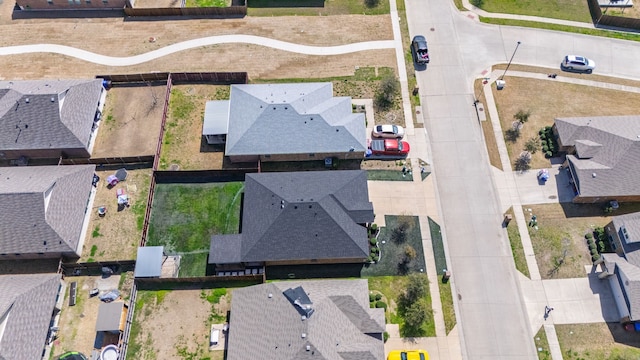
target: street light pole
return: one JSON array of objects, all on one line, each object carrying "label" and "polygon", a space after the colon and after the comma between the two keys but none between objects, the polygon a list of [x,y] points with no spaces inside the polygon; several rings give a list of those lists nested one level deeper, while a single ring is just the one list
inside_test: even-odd
[{"label": "street light pole", "polygon": [[500,78],[500,80],[504,80],[504,75],[505,77],[506,73],[509,68],[514,57],[517,51],[519,46],[521,43],[521,41],[517,41],[517,44],[512,55],[504,72]]}]

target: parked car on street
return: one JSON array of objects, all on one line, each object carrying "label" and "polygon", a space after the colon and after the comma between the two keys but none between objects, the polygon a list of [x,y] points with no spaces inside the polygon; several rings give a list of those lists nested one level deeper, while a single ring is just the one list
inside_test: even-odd
[{"label": "parked car on street", "polygon": [[404,130],[402,126],[392,125],[375,125],[371,134],[375,137],[382,138],[403,138],[404,134]]},{"label": "parked car on street", "polygon": [[595,62],[592,60],[582,56],[574,55],[566,55],[561,64],[561,70],[571,70],[584,72],[590,74],[595,68]]},{"label": "parked car on street", "polygon": [[429,360],[429,354],[424,350],[394,350],[389,353],[387,360]]},{"label": "parked car on street", "polygon": [[427,42],[425,37],[421,35],[417,35],[412,39],[411,49],[414,62],[418,64],[426,64],[430,62],[430,58],[429,56]]}]

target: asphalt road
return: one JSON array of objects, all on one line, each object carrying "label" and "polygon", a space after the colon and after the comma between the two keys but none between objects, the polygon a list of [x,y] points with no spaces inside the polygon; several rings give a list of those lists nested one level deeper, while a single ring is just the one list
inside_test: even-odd
[{"label": "asphalt road", "polygon": [[426,70],[417,73],[426,130],[429,136],[434,173],[443,222],[443,232],[448,251],[449,268],[452,272],[463,357],[469,359],[537,359],[535,347],[508,240],[501,226],[502,216],[479,123],[473,105],[473,80],[482,76],[482,72],[494,64],[509,62],[519,40],[521,41],[512,63],[541,66],[557,69],[564,55],[574,53],[595,59],[597,66],[595,73],[640,79],[640,67],[632,60],[640,57],[640,46],[634,42],[542,30],[481,24],[458,12],[449,0],[406,0],[408,23],[411,35],[424,34],[429,42],[431,62]]}]

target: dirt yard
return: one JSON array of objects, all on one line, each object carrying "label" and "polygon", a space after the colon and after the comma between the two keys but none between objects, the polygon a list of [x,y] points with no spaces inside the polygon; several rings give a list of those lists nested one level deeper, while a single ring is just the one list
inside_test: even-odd
[{"label": "dirt yard", "polygon": [[[117,301],[128,299],[133,281],[133,273],[124,273],[124,275],[113,275],[107,278],[103,278],[99,276],[68,277],[64,278],[67,285],[65,297],[60,317],[58,338],[54,342],[53,355],[59,355],[67,351],[79,351],[90,357],[96,337],[95,327],[100,303],[98,296],[90,298],[89,293],[90,289],[98,288],[103,294],[113,289],[119,289],[122,297]],[[77,281],[77,297],[75,306],[69,306],[69,284]]]},{"label": "dirt yard", "polygon": [[594,324],[585,324],[555,325],[558,338],[564,359],[569,360],[592,359],[636,359],[640,358],[640,341],[637,333],[625,331],[620,323],[596,323]]},{"label": "dirt yard", "polygon": [[209,341],[210,327],[212,323],[223,323],[227,312],[230,307],[230,293],[219,298],[217,303],[211,299],[212,290],[161,290],[159,291],[142,291],[138,293],[133,331],[136,335],[135,339],[131,339],[127,359],[148,359],[181,360],[187,358],[199,359],[208,357],[214,360],[223,360],[223,347],[214,351],[209,351]]},{"label": "dirt yard", "polygon": [[172,95],[170,99],[170,106],[159,166],[160,170],[172,169],[191,170],[214,169],[221,169],[223,163],[224,147],[214,147],[209,145],[203,140],[202,133],[205,106],[208,101],[222,98],[221,93],[225,93],[228,100],[228,86],[201,85],[177,85],[172,87]]},{"label": "dirt yard", "polygon": [[[91,261],[116,260],[134,259],[141,236],[141,231],[137,225],[140,217],[144,217],[151,176],[151,169],[139,169],[137,170],[128,170],[128,175],[126,180],[109,189],[106,184],[106,179],[109,175],[114,174],[116,170],[109,170],[95,171],[100,177],[94,202],[89,225],[84,244],[80,262]],[[124,189],[129,196],[131,206],[119,212],[116,193],[117,189]],[[100,217],[97,211],[99,206],[106,206],[107,210],[105,217]]]},{"label": "dirt yard", "polygon": [[160,128],[166,90],[166,86],[141,86],[139,87],[115,87],[108,91],[104,110],[98,130],[98,134],[92,155],[93,158],[151,155],[155,154]]},{"label": "dirt yard", "polygon": [[[45,43],[65,45],[110,56],[130,56],[148,52],[182,41],[215,35],[236,34],[258,35],[301,44],[325,46],[372,40],[390,40],[393,36],[389,15],[374,16],[351,15],[304,17],[247,17],[240,19],[200,19],[156,22],[140,21],[124,21],[120,18],[10,20],[13,3],[5,0],[0,6],[0,46]],[[0,66],[4,70],[1,79],[78,78],[106,74],[130,73],[156,71],[247,71],[252,78],[280,78],[327,77],[353,74],[355,66],[384,66],[396,68],[394,50],[370,51],[338,56],[306,56],[254,45],[226,44],[205,47],[181,52],[138,65],[125,67],[113,67],[97,65],[57,54],[27,54],[0,57]],[[156,42],[149,41],[152,36]]]}]

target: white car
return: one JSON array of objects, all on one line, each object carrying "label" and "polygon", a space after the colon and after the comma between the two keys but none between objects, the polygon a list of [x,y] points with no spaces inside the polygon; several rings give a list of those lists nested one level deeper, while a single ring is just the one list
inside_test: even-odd
[{"label": "white car", "polygon": [[404,134],[404,130],[402,126],[392,125],[375,125],[372,132],[373,137],[382,138],[390,138],[399,139],[403,138]]},{"label": "white car", "polygon": [[582,56],[574,55],[566,55],[561,64],[562,70],[572,70],[585,72],[590,74],[595,68],[595,62],[592,60]]}]

